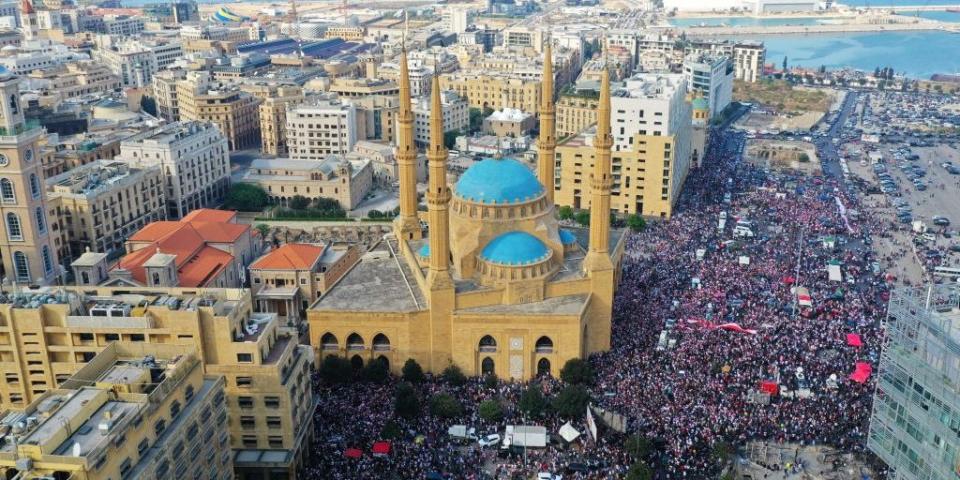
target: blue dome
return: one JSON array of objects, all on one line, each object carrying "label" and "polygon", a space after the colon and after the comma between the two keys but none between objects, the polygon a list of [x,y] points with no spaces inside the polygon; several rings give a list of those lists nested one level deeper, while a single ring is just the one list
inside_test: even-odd
[{"label": "blue dome", "polygon": [[560,229],[559,231],[559,235],[562,245],[570,245],[576,243],[577,239],[573,233],[568,230]]},{"label": "blue dome", "polygon": [[531,170],[525,165],[514,159],[485,159],[466,170],[455,186],[456,195],[466,200],[486,204],[507,204],[531,200],[541,195],[545,191]]},{"label": "blue dome", "polygon": [[522,265],[535,263],[544,259],[551,253],[548,247],[536,237],[525,232],[515,231],[502,234],[492,240],[485,246],[480,255],[481,259],[495,264],[512,265]]},{"label": "blue dome", "polygon": [[417,252],[417,255],[421,257],[426,258],[430,256],[430,250],[429,243],[427,243],[420,247]]}]

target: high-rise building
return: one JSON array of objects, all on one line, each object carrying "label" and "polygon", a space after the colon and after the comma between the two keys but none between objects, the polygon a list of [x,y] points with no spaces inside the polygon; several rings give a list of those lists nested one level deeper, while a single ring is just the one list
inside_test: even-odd
[{"label": "high-rise building", "polygon": [[469,21],[469,9],[450,7],[447,13],[448,17],[448,29],[454,33],[459,34],[466,32],[470,24]]},{"label": "high-rise building", "polygon": [[[207,375],[225,377],[224,390],[234,467],[238,478],[298,478],[298,471],[303,468],[313,435],[313,400],[310,377],[313,355],[311,347],[297,345],[297,330],[283,326],[275,314],[254,313],[250,290],[235,289],[106,287],[84,286],[55,290],[50,287],[19,290],[15,299],[4,299],[7,345],[0,345],[0,373],[6,381],[0,383],[2,407],[21,409],[57,388],[70,388],[72,374],[85,379],[84,370],[98,363],[96,355],[116,341],[161,347],[190,346]],[[176,420],[170,421],[168,404],[161,404],[165,422],[144,424],[155,433],[180,426]],[[170,478],[180,467],[171,462],[171,474],[156,478]],[[96,276],[96,265],[81,270]],[[184,384],[181,412],[186,405],[186,388]],[[191,450],[186,452],[187,459],[195,456]],[[194,386],[194,394],[201,393],[199,386]],[[220,456],[226,447],[217,447]],[[177,396],[167,398],[171,405]]]},{"label": "high-rise building", "polygon": [[119,77],[123,87],[144,87],[151,84],[154,74],[170,65],[183,55],[182,44],[178,41],[149,41],[140,39],[116,41],[110,38],[100,40],[98,47],[92,51],[94,59],[107,66],[113,73]]},{"label": "high-rise building", "polygon": [[230,150],[241,150],[257,146],[260,141],[259,106],[262,101],[258,98],[242,91],[237,86],[221,84],[211,80],[209,72],[199,71],[187,72],[186,78],[177,82],[176,102],[181,121],[213,122],[226,139]]},{"label": "high-rise building", "polygon": [[288,106],[298,104],[304,100],[303,90],[298,86],[277,86],[259,107],[259,115],[261,134],[261,149],[263,153],[276,156],[284,156],[288,155],[286,124],[286,114]]},{"label": "high-rise building", "polygon": [[57,388],[38,396],[21,411],[5,412],[0,428],[12,433],[11,440],[0,447],[0,474],[12,478],[83,478],[89,480],[132,478],[147,480],[181,477],[188,472],[204,472],[206,479],[227,480],[234,479],[233,456],[230,450],[224,376],[205,374],[195,346],[113,342],[95,355]]},{"label": "high-rise building", "polygon": [[733,47],[733,58],[735,69],[735,78],[743,81],[754,83],[758,81],[762,78],[765,61],[766,49],[763,42],[753,42],[745,41],[735,43]]},{"label": "high-rise building", "polygon": [[214,124],[203,122],[176,122],[141,133],[122,142],[120,155],[115,159],[125,161],[134,166],[146,167],[155,166],[161,167],[165,182],[166,218],[179,219],[195,209],[215,206],[224,200],[230,181],[230,169],[227,140]]},{"label": "high-rise building", "polygon": [[289,107],[286,114],[287,146],[291,158],[299,160],[322,160],[332,154],[344,156],[351,151],[357,140],[357,110],[354,104],[340,100],[336,95],[325,95],[298,105]]},{"label": "high-rise building", "polygon": [[4,276],[22,285],[31,284],[52,284],[62,272],[58,264],[57,248],[50,227],[51,209],[44,192],[43,173],[40,157],[40,143],[43,138],[43,129],[38,125],[26,122],[20,100],[19,85],[22,79],[0,67],[0,98],[5,99],[0,104],[0,203],[3,207],[3,231],[0,237],[0,256],[2,260]]},{"label": "high-rise building", "polygon": [[556,128],[558,138],[563,138],[580,132],[596,123],[596,119],[599,96],[598,91],[586,89],[582,90],[570,89],[561,93],[556,105]]},{"label": "high-rise building", "polygon": [[186,78],[186,70],[180,69],[165,69],[157,72],[153,77],[151,83],[151,87],[157,108],[157,113],[159,117],[169,122],[174,122],[180,120],[179,106],[177,100],[177,83]]},{"label": "high-rise building", "polygon": [[[469,106],[466,100],[452,91],[441,91],[441,106],[443,113],[443,132],[457,131],[466,132],[469,126]],[[429,144],[430,108],[429,97],[423,97],[413,105],[415,140],[417,145],[423,146]]]},{"label": "high-rise building", "polygon": [[[611,100],[611,108],[613,112],[612,209],[619,214],[637,214],[669,218],[690,168],[691,154],[691,109],[687,100],[686,80],[679,74],[638,74],[626,80],[624,86],[616,91]],[[559,180],[556,195],[557,203],[579,209],[591,207],[589,175],[596,158],[594,154],[596,140],[593,130],[586,130],[560,143],[556,150],[556,168]]]},{"label": "high-rise building", "polygon": [[957,392],[960,387],[960,290],[955,283],[923,287],[904,287],[891,292],[885,323],[887,338],[881,355],[867,445],[890,468],[889,478],[896,480],[955,479],[960,465],[960,397]]},{"label": "high-rise building", "polygon": [[732,98],[734,74],[734,67],[728,56],[701,54],[689,56],[683,63],[683,72],[690,91],[699,91],[708,103],[711,119],[718,118],[731,102]]}]

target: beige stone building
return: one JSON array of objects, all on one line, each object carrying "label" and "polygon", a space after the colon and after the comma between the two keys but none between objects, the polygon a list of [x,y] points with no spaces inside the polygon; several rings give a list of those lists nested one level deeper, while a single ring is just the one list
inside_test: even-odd
[{"label": "beige stone building", "polygon": [[327,27],[326,31],[324,33],[324,38],[340,38],[349,41],[362,41],[366,33],[366,28],[362,26],[336,25],[332,25]]},{"label": "beige stone building", "polygon": [[342,98],[354,98],[375,95],[397,95],[399,91],[396,83],[381,79],[357,78],[336,78],[331,82],[328,92],[335,93]]},{"label": "beige stone building", "polygon": [[[553,178],[538,178],[524,163],[511,159],[486,159],[467,169],[453,187],[447,184],[447,151],[443,144],[443,122],[438,79],[432,87],[431,143],[427,150],[429,187],[426,194],[428,232],[423,231],[417,211],[412,116],[408,85],[402,71],[398,162],[400,166],[400,210],[395,230],[369,252],[337,284],[311,306],[308,315],[311,343],[319,357],[333,355],[346,357],[356,366],[375,360],[384,361],[397,372],[407,359],[415,359],[426,371],[438,373],[453,363],[470,375],[494,373],[501,378],[524,380],[543,374],[557,375],[566,361],[609,349],[613,297],[623,248],[623,233],[610,231],[609,204],[611,183],[609,82],[605,77],[599,118],[604,134],[598,143],[595,176],[591,230],[575,232],[559,228],[554,206],[544,188]],[[548,92],[546,104],[552,104],[552,92]],[[406,56],[404,52],[401,69],[405,70]],[[553,130],[549,121],[543,129]]]},{"label": "beige stone building", "polygon": [[394,142],[396,134],[396,123],[399,101],[397,96],[389,95],[371,95],[361,97],[351,98],[348,102],[355,107],[356,111],[357,139],[390,142]]},{"label": "beige stone building", "polygon": [[259,107],[261,100],[240,90],[235,86],[228,86],[214,82],[210,79],[209,72],[188,72],[186,78],[177,82],[177,95],[176,99],[181,121],[195,120],[214,123],[227,139],[230,150],[240,150],[256,146],[260,141]]},{"label": "beige stone building", "polygon": [[[192,348],[206,375],[224,377],[225,398],[214,403],[226,405],[230,447],[237,479],[284,478],[294,480],[305,466],[313,434],[313,399],[310,378],[313,349],[297,344],[296,332],[283,326],[274,314],[254,313],[250,290],[233,289],[104,287],[82,286],[59,291],[48,288],[21,290],[17,303],[0,305],[5,325],[0,333],[0,369],[6,381],[0,384],[1,406],[20,410],[57,388],[71,388],[70,376],[84,374],[100,353],[116,341],[167,348],[178,345]],[[152,431],[161,433],[178,422],[166,421],[161,425],[143,422]],[[178,470],[172,463],[170,473],[155,478],[173,478]],[[185,456],[192,459],[197,452],[187,449]],[[156,474],[158,465],[142,475]],[[205,422],[223,421],[214,416]],[[89,267],[88,274],[96,274],[95,268]],[[171,411],[163,407],[161,416]],[[194,394],[202,392],[194,385]],[[42,300],[42,307],[32,301]]]},{"label": "beige stone building", "polygon": [[518,110],[509,108],[496,111],[483,120],[483,132],[492,135],[500,137],[510,137],[517,138],[529,134],[536,126],[536,119],[532,114]]},{"label": "beige stone building", "polygon": [[12,433],[15,440],[0,447],[0,473],[6,478],[38,478],[105,480],[113,478],[164,479],[196,471],[205,471],[208,479],[229,480],[234,478],[223,376],[206,374],[193,346],[112,342],[57,388],[38,396],[22,410],[4,412],[0,428]]},{"label": "beige stone building", "polygon": [[86,251],[104,252],[112,256],[123,252],[126,239],[145,225],[151,222],[164,219],[166,215],[164,179],[159,166],[135,168],[122,161],[99,160],[46,180],[47,197],[51,209],[56,212],[56,219],[64,241],[60,247],[59,256],[66,261],[70,261]]},{"label": "beige stone building", "polygon": [[508,74],[499,74],[457,73],[455,74],[442,76],[440,85],[443,90],[452,90],[462,97],[467,99],[471,108],[489,108],[495,110],[511,108],[538,114],[542,82],[538,80],[518,78]]},{"label": "beige stone building", "polygon": [[[459,131],[465,133],[469,128],[470,115],[468,101],[453,91],[441,91],[441,106],[443,117],[443,132]],[[429,142],[430,120],[430,97],[423,97],[414,102],[413,106],[415,142],[419,146],[426,146]]]},{"label": "beige stone building", "polygon": [[557,138],[565,138],[580,132],[590,126],[596,123],[597,110],[599,101],[599,96],[596,91],[588,90],[574,90],[570,89],[560,94],[556,107]]},{"label": "beige stone building", "polygon": [[90,61],[68,63],[52,69],[37,69],[27,75],[26,79],[32,90],[39,92],[41,105],[55,106],[65,99],[86,95],[97,95],[107,93],[120,88],[120,80],[109,68],[102,64]]},{"label": "beige stone building", "polygon": [[301,196],[311,199],[326,198],[337,200],[344,209],[349,210],[356,207],[373,186],[373,168],[369,160],[361,158],[351,160],[338,156],[331,155],[321,161],[288,159],[258,159],[253,162],[238,182],[258,185],[266,191],[271,202],[284,206],[288,205],[291,198]]},{"label": "beige stone building", "polygon": [[342,101],[335,95],[322,95],[295,106],[289,106],[286,115],[287,146],[291,158],[298,160],[322,160],[331,155],[345,155],[351,151],[358,138],[357,107],[350,102]]},{"label": "beige stone building", "polygon": [[261,133],[261,151],[265,154],[279,156],[284,156],[288,154],[286,124],[286,113],[289,106],[298,104],[304,100],[303,90],[297,86],[279,86],[272,89],[269,95],[263,101],[258,108]]},{"label": "beige stone building", "polygon": [[156,102],[158,116],[169,122],[179,121],[180,118],[179,107],[177,99],[177,83],[186,78],[187,71],[182,69],[167,69],[158,72],[153,76],[151,84],[152,95]]}]

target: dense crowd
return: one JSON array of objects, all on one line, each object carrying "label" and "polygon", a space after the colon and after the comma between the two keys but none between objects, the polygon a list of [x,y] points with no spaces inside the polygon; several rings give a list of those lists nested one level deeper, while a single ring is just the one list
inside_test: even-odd
[{"label": "dense crowd", "polygon": [[[590,390],[595,404],[627,416],[629,432],[647,437],[658,449],[648,460],[659,478],[708,478],[719,473],[719,463],[710,453],[719,440],[739,444],[750,439],[832,445],[847,451],[863,451],[874,378],[860,384],[848,378],[856,362],[876,363],[880,347],[879,321],[887,296],[887,283],[869,268],[876,257],[861,240],[865,233],[882,237],[881,221],[864,214],[845,222],[836,200],[853,210],[858,202],[831,178],[769,174],[738,161],[744,139],[736,133],[718,132],[712,136],[705,166],[691,172],[675,215],[670,221],[656,223],[627,239],[622,279],[614,305],[614,328],[611,351],[589,359],[598,377]],[[562,471],[570,462],[590,463],[592,473],[565,474],[564,478],[622,478],[634,460],[624,449],[624,436],[601,427],[599,443],[586,442],[573,448],[531,449],[525,458],[498,460],[494,450],[456,443],[445,434],[451,423],[475,424],[483,434],[500,430],[504,424],[524,423],[516,401],[526,385],[473,380],[458,388],[433,379],[418,386],[422,399],[438,392],[450,393],[465,405],[463,419],[443,421],[426,412],[415,421],[393,420],[394,379],[383,385],[360,383],[337,387],[319,386],[319,405],[315,417],[317,441],[307,478],[344,479],[385,478],[492,478],[508,478],[516,471],[528,478],[539,471]],[[391,420],[404,432],[388,457],[345,458],[344,448],[368,449]],[[480,400],[497,397],[503,400],[506,417],[496,425],[484,425],[476,413]],[[751,403],[762,382],[775,382],[788,395],[774,395],[769,402]],[[732,238],[730,233],[738,218],[752,221],[753,237]],[[840,261],[844,281],[829,282],[826,265],[833,260]],[[800,308],[795,305],[797,286],[809,289],[812,306]],[[561,387],[559,379],[537,380],[547,398]],[[566,420],[550,416],[537,422],[555,433]],[[846,333],[858,334],[865,345],[858,347],[847,345]],[[725,231],[717,230],[721,210],[730,216]],[[712,328],[723,323],[737,323],[744,331]],[[583,417],[572,422],[581,432],[586,430]],[[661,331],[674,341],[661,345]],[[810,398],[800,398],[795,393],[809,390]],[[836,245],[824,241],[827,236],[837,237]]]}]

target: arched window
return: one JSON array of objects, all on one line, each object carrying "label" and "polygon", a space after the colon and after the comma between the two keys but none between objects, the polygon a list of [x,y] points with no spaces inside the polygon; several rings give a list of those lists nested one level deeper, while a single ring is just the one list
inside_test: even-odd
[{"label": "arched window", "polygon": [[489,357],[485,357],[481,363],[481,375],[488,375],[495,374],[495,363],[493,359]]},{"label": "arched window", "polygon": [[551,367],[550,361],[546,358],[541,358],[537,364],[537,376],[550,375],[551,373],[550,367]]},{"label": "arched window", "polygon": [[160,274],[157,272],[153,272],[152,275],[152,286],[159,286],[160,284]]},{"label": "arched window", "polygon": [[536,353],[552,353],[553,349],[553,343],[551,339],[546,336],[542,336],[536,341],[535,348]]},{"label": "arched window", "polygon": [[39,198],[41,193],[40,185],[39,180],[36,174],[31,174],[29,179],[31,194],[35,198]]},{"label": "arched window", "polygon": [[13,212],[8,212],[6,219],[6,223],[8,238],[11,240],[15,240],[19,241],[23,240],[23,237],[21,225],[19,217]]},{"label": "arched window", "polygon": [[16,280],[23,283],[30,282],[31,278],[30,274],[29,261],[27,257],[23,252],[18,251],[14,253],[14,265]]},{"label": "arched window", "polygon": [[373,340],[373,350],[378,351],[390,351],[390,342],[387,336],[381,333],[375,336]]},{"label": "arched window", "polygon": [[389,370],[390,364],[389,360],[388,360],[385,356],[381,355],[374,360],[384,366],[385,368]]},{"label": "arched window", "polygon": [[0,181],[0,198],[1,196],[4,203],[16,203],[15,191],[13,184],[10,180],[6,178],[2,178]]},{"label": "arched window", "polygon": [[37,207],[35,210],[36,219],[38,232],[41,234],[46,233],[46,227],[45,216],[42,207]]},{"label": "arched window", "polygon": [[360,350],[364,349],[364,341],[362,337],[356,333],[352,333],[347,339],[347,350]]},{"label": "arched window", "polygon": [[53,273],[53,264],[52,259],[48,245],[44,245],[41,250],[41,254],[44,270],[48,274]]},{"label": "arched window", "polygon": [[321,338],[320,342],[322,350],[338,350],[338,338],[333,334],[327,331]]},{"label": "arched window", "polygon": [[355,355],[353,356],[352,356],[350,361],[353,368],[358,370],[362,368],[364,363],[363,358],[359,355]]},{"label": "arched window", "polygon": [[479,351],[484,352],[495,352],[497,349],[497,344],[495,339],[491,335],[486,335],[480,339],[479,344]]}]

